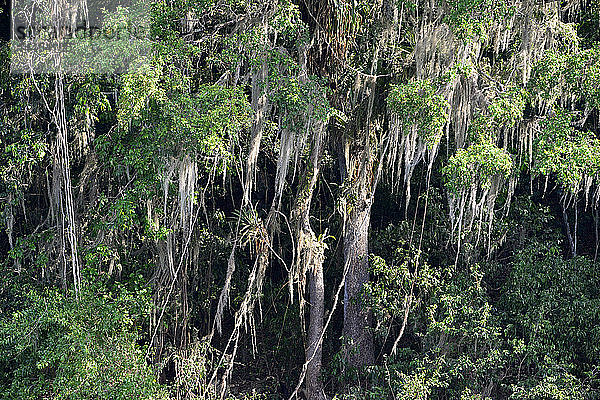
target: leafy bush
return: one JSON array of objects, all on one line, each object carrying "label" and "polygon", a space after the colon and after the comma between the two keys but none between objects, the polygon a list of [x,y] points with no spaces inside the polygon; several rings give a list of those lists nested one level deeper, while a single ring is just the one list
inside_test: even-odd
[{"label": "leafy bush", "polygon": [[474,185],[478,185],[485,188],[489,188],[494,177],[499,176],[506,178],[510,175],[513,165],[511,156],[503,149],[498,147],[490,141],[485,140],[471,145],[465,149],[459,149],[454,156],[450,157],[447,165],[443,169],[447,189],[453,193],[459,193],[461,190],[470,188]]},{"label": "leafy bush", "polygon": [[424,258],[416,275],[415,258],[401,248],[392,255],[394,264],[388,264],[382,257],[372,256],[371,262],[375,279],[366,286],[365,294],[376,320],[376,332],[385,353],[396,336],[411,292],[413,296],[406,329],[395,354],[384,355],[381,364],[370,368],[367,374],[369,385],[346,389],[346,398],[447,399],[500,399],[573,400],[597,398],[599,382],[600,330],[596,322],[600,320],[600,273],[592,261],[584,257],[564,260],[557,247],[541,245],[538,238],[513,255],[512,261],[504,266],[506,275],[501,285],[503,292],[490,296],[484,272],[500,268],[494,265],[473,266],[468,270],[455,267],[430,268]]},{"label": "leafy bush", "polygon": [[558,110],[555,114],[542,121],[542,132],[537,139],[534,146],[535,156],[534,174],[548,175],[552,174],[563,188],[575,194],[582,188],[584,178],[597,180],[600,169],[600,142],[592,132],[585,132],[577,130],[571,126],[572,117],[567,112]]},{"label": "leafy bush", "polygon": [[556,247],[542,246],[538,243],[517,253],[510,278],[500,304],[505,311],[507,338],[516,344],[518,361],[515,371],[518,382],[513,384],[513,398],[558,399],[574,399],[587,398],[584,394],[591,394],[593,387],[598,385],[598,363],[600,359],[600,329],[597,323],[600,319],[600,274],[595,265],[583,256],[564,261]]},{"label": "leafy bush", "polygon": [[502,345],[500,320],[486,292],[481,269],[477,264],[469,270],[461,270],[453,266],[440,269],[429,266],[423,254],[421,261],[402,250],[398,250],[393,261],[398,265],[389,265],[381,257],[373,256],[371,262],[376,280],[366,286],[365,292],[376,317],[379,337],[389,335],[393,323],[402,324],[407,304],[411,305],[406,330],[396,353],[385,357],[383,365],[371,368],[371,386],[365,396],[372,398],[421,399],[447,398],[484,399],[498,383],[508,356]]},{"label": "leafy bush", "polygon": [[67,399],[72,400],[95,399],[161,399],[163,394],[144,358],[143,349],[135,342],[138,338],[137,321],[150,310],[146,291],[131,292],[122,288],[112,295],[96,285],[86,287],[77,300],[53,289],[40,292],[32,290],[25,295],[25,304],[20,310],[9,315],[3,315],[0,322],[0,397],[7,399]]}]

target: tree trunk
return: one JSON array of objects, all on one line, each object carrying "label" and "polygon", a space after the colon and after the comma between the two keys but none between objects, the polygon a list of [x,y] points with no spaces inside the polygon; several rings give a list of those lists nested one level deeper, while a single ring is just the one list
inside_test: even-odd
[{"label": "tree trunk", "polygon": [[363,305],[360,297],[364,284],[369,281],[368,242],[368,234],[370,222],[370,205],[363,205],[361,209],[350,212],[348,218],[344,235],[344,269],[346,274],[344,292],[344,327],[343,331],[346,342],[346,360],[351,367],[359,367],[374,364],[373,334],[370,329],[372,321],[372,313],[367,307]]},{"label": "tree trunk", "polygon": [[[321,149],[326,125],[319,121],[313,130],[314,134],[312,144],[311,155],[304,174],[303,181],[300,186],[292,214],[295,221],[298,246],[293,276],[294,281],[297,275],[302,282],[307,275],[309,291],[309,302],[310,308],[307,340],[305,348],[306,364],[306,376],[305,381],[306,393],[308,400],[321,400],[325,399],[323,388],[320,380],[322,357],[322,345],[324,302],[324,280],[323,267],[325,244],[317,238],[310,225],[310,209],[312,198],[317,182],[320,169]],[[299,304],[303,310],[303,300],[301,296]],[[304,291],[303,286],[299,290]]]},{"label": "tree trunk", "polygon": [[323,394],[323,388],[320,379],[322,356],[322,347],[321,336],[323,331],[324,295],[323,258],[318,256],[309,270],[308,275],[310,299],[310,316],[306,352],[307,367],[306,378],[306,387],[308,400],[321,400],[325,398]]},{"label": "tree trunk", "polygon": [[372,313],[362,300],[361,296],[364,284],[369,281],[369,261],[368,236],[370,224],[372,197],[375,189],[376,181],[373,171],[373,160],[371,156],[368,132],[363,139],[365,143],[361,146],[359,151],[353,154],[348,150],[348,144],[342,147],[344,153],[338,157],[346,165],[345,177],[343,186],[349,191],[342,199],[342,204],[344,216],[343,245],[344,277],[344,321],[343,334],[345,342],[345,359],[350,367],[361,367],[374,364],[373,333],[371,329],[372,321]]}]

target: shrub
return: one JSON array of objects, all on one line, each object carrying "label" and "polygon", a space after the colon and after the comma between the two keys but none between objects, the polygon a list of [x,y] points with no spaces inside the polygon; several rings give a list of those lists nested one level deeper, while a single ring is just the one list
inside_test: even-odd
[{"label": "shrub", "polygon": [[161,399],[163,394],[150,368],[145,361],[142,349],[136,342],[138,338],[137,323],[147,312],[149,303],[144,291],[133,293],[122,288],[116,293],[110,294],[96,285],[90,285],[80,293],[78,300],[54,289],[40,292],[32,290],[25,294],[25,306],[10,315],[3,315],[0,321],[0,397],[7,399],[67,399],[72,400],[95,399]]}]

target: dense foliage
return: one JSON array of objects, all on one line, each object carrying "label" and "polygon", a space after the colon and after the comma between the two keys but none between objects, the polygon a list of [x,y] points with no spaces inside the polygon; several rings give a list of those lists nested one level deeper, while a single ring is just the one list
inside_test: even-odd
[{"label": "dense foliage", "polygon": [[[16,48],[4,40],[0,45],[0,399],[431,399],[486,400],[491,399],[584,400],[600,398],[600,269],[598,264],[600,180],[600,3],[596,1],[533,2],[526,0],[300,0],[146,0],[102,11],[110,29],[145,25],[145,42],[101,43],[92,59],[70,52],[77,69],[34,70],[58,55],[42,53],[23,70],[14,70]],[[84,22],[87,2],[35,1],[59,33],[61,19]]]}]

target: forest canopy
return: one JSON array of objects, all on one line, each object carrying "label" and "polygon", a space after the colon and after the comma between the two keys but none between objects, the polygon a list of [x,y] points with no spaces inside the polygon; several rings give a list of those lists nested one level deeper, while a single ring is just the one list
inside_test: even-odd
[{"label": "forest canopy", "polygon": [[95,5],[87,0],[20,0],[4,6],[2,21],[13,21],[10,38],[0,44],[0,399],[300,399],[583,400],[600,398],[600,267],[598,263],[600,190],[600,2],[596,0],[539,1],[529,0],[136,0]]}]

